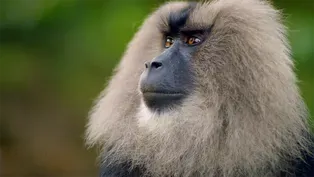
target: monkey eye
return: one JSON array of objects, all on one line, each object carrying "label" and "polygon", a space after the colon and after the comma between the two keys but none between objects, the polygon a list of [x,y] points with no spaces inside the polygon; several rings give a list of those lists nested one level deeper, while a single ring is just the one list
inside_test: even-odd
[{"label": "monkey eye", "polygon": [[165,46],[164,44],[165,48],[169,48],[173,43],[173,38],[169,36],[166,37]]},{"label": "monkey eye", "polygon": [[186,44],[191,45],[195,45],[199,44],[202,40],[200,38],[193,36],[185,36],[183,40]]}]

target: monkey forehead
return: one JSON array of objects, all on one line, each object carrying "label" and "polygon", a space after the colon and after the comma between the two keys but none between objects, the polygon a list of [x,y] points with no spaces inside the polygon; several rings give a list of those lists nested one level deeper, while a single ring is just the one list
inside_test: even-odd
[{"label": "monkey forehead", "polygon": [[168,15],[172,12],[177,12],[187,7],[188,7],[189,3],[187,2],[169,2],[167,3],[166,3],[159,8],[159,10],[158,10],[160,14]]},{"label": "monkey forehead", "polygon": [[190,3],[186,2],[168,2],[162,6],[156,11],[154,15],[156,18],[158,27],[160,30],[161,31],[168,31],[169,29],[169,19],[171,15],[171,14],[178,13],[184,9],[188,8],[190,5]]},{"label": "monkey forehead", "polygon": [[197,3],[195,7],[190,13],[184,28],[193,29],[205,29],[211,26],[214,22],[217,15],[221,10],[222,5],[221,2],[222,1],[215,1],[211,2]]},{"label": "monkey forehead", "polygon": [[184,27],[188,29],[206,29],[210,27],[215,23],[215,26],[227,26],[233,21],[240,21],[249,25],[257,25],[253,22],[257,23],[260,21],[270,21],[277,18],[272,16],[278,12],[270,6],[265,2],[257,0],[212,0],[214,1],[201,2],[196,4],[195,8],[191,11]]},{"label": "monkey forehead", "polygon": [[198,2],[200,3],[194,2],[170,2],[165,4],[158,9],[153,15],[157,21],[158,28],[162,31],[169,31],[169,19],[171,16],[171,14],[180,14],[184,9],[191,8],[191,12],[190,10],[185,24],[180,28],[185,29],[205,29],[211,26],[214,22],[218,14],[221,13],[222,9],[230,5],[230,6],[237,3],[242,1],[240,0],[229,1],[221,0],[215,0],[217,1]]}]

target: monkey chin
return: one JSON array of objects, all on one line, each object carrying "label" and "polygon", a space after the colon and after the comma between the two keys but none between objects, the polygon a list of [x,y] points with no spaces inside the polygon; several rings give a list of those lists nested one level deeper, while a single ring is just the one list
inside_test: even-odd
[{"label": "monkey chin", "polygon": [[[170,103],[169,102],[167,106],[163,105],[162,104],[162,108],[153,109],[150,107],[148,107],[146,102],[143,98],[139,107],[138,108],[137,114],[138,122],[138,126],[150,130],[150,131],[158,129],[167,127],[173,123],[175,118],[173,117],[178,117],[178,114],[180,114],[182,109],[183,99],[182,97],[185,97],[185,95],[175,95],[177,96],[171,95],[171,97],[175,97],[176,99],[174,104],[174,102]],[[177,99],[180,97],[180,100]],[[179,101],[180,103],[177,102]]]}]

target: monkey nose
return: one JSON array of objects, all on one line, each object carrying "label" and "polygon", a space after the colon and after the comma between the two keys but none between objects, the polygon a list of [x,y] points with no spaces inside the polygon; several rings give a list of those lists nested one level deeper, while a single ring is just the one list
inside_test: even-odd
[{"label": "monkey nose", "polygon": [[152,62],[145,62],[145,68],[148,69],[157,69],[161,67],[162,67],[163,63],[162,65],[162,62],[154,61]]}]

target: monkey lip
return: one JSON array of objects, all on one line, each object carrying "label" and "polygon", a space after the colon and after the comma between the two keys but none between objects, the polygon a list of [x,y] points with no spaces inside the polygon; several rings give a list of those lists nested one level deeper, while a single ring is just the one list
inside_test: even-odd
[{"label": "monkey lip", "polygon": [[143,92],[143,99],[146,105],[150,108],[154,110],[159,110],[163,108],[172,107],[170,106],[175,105],[178,103],[183,99],[185,94],[180,92]]},{"label": "monkey lip", "polygon": [[176,97],[174,96],[183,96],[184,94],[183,92],[171,91],[161,90],[163,91],[154,91],[142,90],[143,97],[144,96],[157,96],[157,97],[159,96],[164,97],[169,96],[173,97],[172,96]]},{"label": "monkey lip", "polygon": [[175,97],[180,97],[184,95],[182,92],[177,92],[161,91],[146,91],[142,92],[142,93],[145,98],[145,96],[156,97],[168,97],[166,96]]}]

